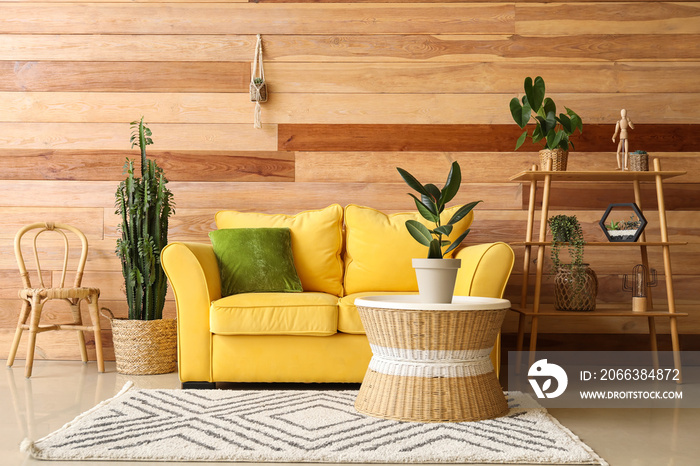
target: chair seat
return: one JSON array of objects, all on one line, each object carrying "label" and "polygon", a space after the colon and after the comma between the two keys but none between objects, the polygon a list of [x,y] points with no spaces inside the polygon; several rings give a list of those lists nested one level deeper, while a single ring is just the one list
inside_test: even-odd
[{"label": "chair seat", "polygon": [[25,299],[30,299],[35,296],[45,299],[85,299],[92,296],[99,296],[100,292],[99,288],[81,287],[71,287],[69,288],[25,288],[20,290],[19,293],[20,298]]}]

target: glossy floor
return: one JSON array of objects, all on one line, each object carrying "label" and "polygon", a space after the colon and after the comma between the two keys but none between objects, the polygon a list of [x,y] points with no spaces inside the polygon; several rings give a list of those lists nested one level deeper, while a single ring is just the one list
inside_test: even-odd
[{"label": "glossy floor", "polygon": [[[48,464],[45,462],[31,459],[19,451],[19,444],[25,438],[38,439],[55,430],[101,401],[111,397],[130,379],[137,388],[180,388],[176,373],[156,376],[127,376],[116,373],[114,363],[107,363],[107,373],[97,374],[94,361],[86,365],[71,361],[44,361],[36,360],[32,379],[24,379],[24,361],[17,361],[14,368],[3,368],[5,375],[0,377],[0,462],[3,466]],[[582,439],[613,466],[680,466],[700,464],[700,442],[697,437],[700,430],[700,409],[551,409],[550,413]],[[109,462],[56,462],[62,466],[105,466]],[[138,462],[137,465],[162,465],[163,463]],[[130,462],[116,462],[112,464],[124,465]],[[200,463],[186,463],[195,466]]]}]

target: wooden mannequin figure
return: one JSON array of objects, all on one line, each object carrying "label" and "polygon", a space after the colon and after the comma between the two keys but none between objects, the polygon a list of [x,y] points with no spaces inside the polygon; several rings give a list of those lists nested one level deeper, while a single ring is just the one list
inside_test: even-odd
[{"label": "wooden mannequin figure", "polygon": [[[635,129],[631,121],[627,116],[627,111],[623,108],[621,111],[621,119],[617,122],[614,134],[612,138],[612,143],[616,142],[616,138],[619,131],[620,137],[616,153],[618,170],[628,170],[628,156],[629,152],[628,133],[628,129]],[[624,149],[624,163],[622,163],[621,154]]]}]

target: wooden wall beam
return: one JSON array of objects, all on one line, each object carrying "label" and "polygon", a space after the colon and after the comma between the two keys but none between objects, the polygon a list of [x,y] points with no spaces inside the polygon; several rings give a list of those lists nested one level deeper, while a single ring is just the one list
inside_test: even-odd
[{"label": "wooden wall beam", "polygon": [[[453,94],[523,94],[523,78],[534,73],[532,64],[521,60],[503,61],[453,63],[420,61],[379,63],[315,62],[294,62],[272,61],[266,65],[267,72],[274,77],[274,89],[276,93],[331,94],[335,93],[372,94],[377,93],[414,94],[436,93]],[[536,72],[546,80],[548,93],[562,94],[583,93],[587,98],[600,93],[646,93],[662,95],[666,93],[700,93],[700,80],[694,79],[700,72],[700,62],[624,62],[582,61],[568,63],[564,66],[560,63],[538,63]]]},{"label": "wooden wall beam", "polygon": [[82,92],[248,92],[251,69],[250,62],[157,62],[43,61],[0,61],[0,91],[31,92],[58,92],[63,91]]},{"label": "wooden wall beam", "polygon": [[241,34],[327,34],[329,30],[339,34],[394,34],[398,33],[447,34],[509,34],[514,32],[514,5],[510,3],[484,4],[445,4],[438,7],[430,4],[364,4],[360,6],[350,4],[287,4],[283,5],[204,3],[172,3],[167,8],[145,3],[67,3],[57,4],[45,3],[2,3],[0,7],[0,34],[24,34],[28,33],[49,34],[224,34],[235,32]]},{"label": "wooden wall beam", "polygon": [[[687,61],[700,59],[700,34],[647,34],[642,41],[637,34],[601,34],[567,34],[556,36],[497,34],[466,34],[460,35],[426,34],[336,35],[329,34],[299,35],[265,35],[265,61],[338,62],[418,62],[422,61],[455,63],[514,60],[536,63],[538,67],[555,59],[559,62],[612,62],[636,60],[647,61]],[[138,35],[121,32],[109,35],[93,34],[0,34],[0,60],[34,60],[155,61],[244,61],[252,59],[256,35],[244,34],[179,35],[172,33],[149,35],[147,42]]]},{"label": "wooden wall beam", "polygon": [[675,34],[682,33],[693,34],[700,30],[700,5],[696,3],[687,3],[681,4],[666,2],[642,3],[636,2],[625,8],[623,4],[579,3],[516,3],[516,12],[517,18],[516,33],[525,35],[532,34],[550,35],[571,34],[604,34],[612,31],[616,34]]},{"label": "wooden wall beam", "polygon": [[[65,92],[0,92],[0,122],[78,123],[87,121],[97,123],[118,123],[132,120],[134,115],[145,115],[150,123],[245,124],[253,121],[253,108],[248,93],[191,93],[93,92],[87,93]],[[263,105],[262,118],[263,123],[326,124],[510,124],[512,119],[508,105],[512,97],[523,93],[502,94],[472,93],[448,94],[342,94],[274,93],[274,83],[270,83],[270,99]],[[626,94],[601,92],[595,95],[550,93],[562,110],[564,106],[575,109],[587,125],[592,123],[611,124],[613,129],[621,108],[626,108],[634,124],[654,123],[659,113],[667,113],[666,124],[695,123],[695,108],[700,108],[700,93]],[[520,83],[522,76],[512,80]]]},{"label": "wooden wall beam", "polygon": [[[17,149],[124,150],[130,150],[129,138],[131,133],[129,122],[139,117],[138,112],[132,118],[121,123],[38,123],[10,122],[0,123],[0,147],[7,149]],[[252,105],[251,107],[251,123],[244,124],[149,124],[155,143],[150,149],[188,151],[192,150],[229,151],[277,151],[277,125],[263,124],[262,129],[254,129],[252,122]],[[145,113],[145,122],[149,121],[149,115]]]},{"label": "wooden wall beam", "polygon": [[[196,181],[204,179],[210,181],[252,182],[261,181],[294,182],[294,173],[295,157],[293,152],[267,151],[170,151],[148,150],[148,157],[155,160],[164,170],[168,181]],[[62,180],[85,181],[120,181],[124,178],[123,167],[126,157],[139,161],[140,157],[137,149],[127,150],[72,150],[0,149],[0,171],[4,180]]]},{"label": "wooden wall beam", "polygon": [[[369,125],[279,124],[278,150],[311,151],[471,151],[482,152],[486,151],[503,152],[513,150],[517,139],[522,132],[517,125],[395,125],[377,124]],[[680,152],[700,152],[700,140],[695,135],[700,133],[700,124],[656,125],[635,125],[634,136],[634,145],[647,151]],[[599,152],[611,150],[611,139],[614,126],[598,124],[586,124],[583,133],[572,136],[577,152]],[[526,143],[521,150],[533,151],[534,145]]]}]

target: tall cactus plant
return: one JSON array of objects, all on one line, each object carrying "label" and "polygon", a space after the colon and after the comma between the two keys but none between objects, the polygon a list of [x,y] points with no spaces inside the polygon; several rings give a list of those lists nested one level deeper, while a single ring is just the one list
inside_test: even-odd
[{"label": "tall cactus plant", "polygon": [[129,319],[150,320],[161,319],[164,305],[167,286],[167,280],[160,262],[161,249],[167,244],[168,220],[173,211],[172,206],[172,194],[166,186],[167,182],[162,169],[152,160],[146,159],[146,146],[153,144],[152,133],[142,120],[131,123],[132,132],[131,139],[132,147],[139,146],[141,153],[141,178],[135,176],[134,161],[127,158],[124,166],[125,180],[120,183],[115,195],[116,199],[116,212],[121,218],[120,232],[122,237],[117,240],[116,253],[121,260],[129,311]]}]

